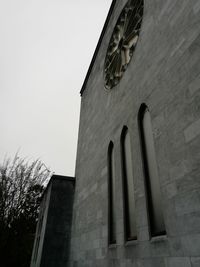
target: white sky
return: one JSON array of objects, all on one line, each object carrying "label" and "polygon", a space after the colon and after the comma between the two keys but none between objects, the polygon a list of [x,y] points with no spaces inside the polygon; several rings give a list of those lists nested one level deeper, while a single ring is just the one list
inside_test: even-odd
[{"label": "white sky", "polygon": [[0,0],[0,126],[0,162],[2,162],[5,156],[12,157],[20,149],[19,156],[33,159],[40,158],[55,174],[74,175],[75,162],[77,145],[80,101],[81,99],[79,94],[96,46],[112,0]]}]

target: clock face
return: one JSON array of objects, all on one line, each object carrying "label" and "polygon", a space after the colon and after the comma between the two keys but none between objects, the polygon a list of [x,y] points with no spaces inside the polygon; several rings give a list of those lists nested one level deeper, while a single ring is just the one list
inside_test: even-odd
[{"label": "clock face", "polygon": [[124,73],[130,61],[135,49],[138,39],[142,21],[143,11],[143,0],[129,0],[122,11],[118,19],[116,24],[112,35],[110,40],[106,56],[104,69],[105,85],[106,89],[111,89],[118,84]]}]

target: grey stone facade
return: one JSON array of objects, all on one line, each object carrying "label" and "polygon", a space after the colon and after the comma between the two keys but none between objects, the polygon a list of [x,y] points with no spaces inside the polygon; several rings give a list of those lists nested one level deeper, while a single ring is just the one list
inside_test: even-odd
[{"label": "grey stone facade", "polygon": [[[77,267],[169,267],[200,267],[200,261],[200,117],[200,0],[160,0],[144,1],[144,14],[138,43],[132,59],[119,84],[110,91],[104,89],[104,62],[109,41],[119,15],[127,0],[118,0],[113,3],[112,8],[83,87],[81,92],[82,96],[76,168],[76,184],[73,214],[70,266]],[[167,235],[155,238],[150,238],[147,214],[146,199],[140,137],[138,126],[138,113],[142,102],[147,105],[151,113],[158,169],[162,195],[164,219]],[[124,219],[120,141],[121,132],[124,125],[128,127],[131,138],[132,161],[135,187],[137,233],[138,241],[124,242]],[[117,201],[117,244],[112,247],[108,247],[108,175],[107,156],[108,146],[111,139],[114,143]]]},{"label": "grey stone facade", "polygon": [[71,230],[72,212],[74,193],[75,179],[71,177],[60,176],[58,175],[53,175],[44,193],[40,208],[40,213],[36,232],[34,248],[32,254],[31,267],[61,267],[66,266],[69,258],[70,241],[71,235]]}]

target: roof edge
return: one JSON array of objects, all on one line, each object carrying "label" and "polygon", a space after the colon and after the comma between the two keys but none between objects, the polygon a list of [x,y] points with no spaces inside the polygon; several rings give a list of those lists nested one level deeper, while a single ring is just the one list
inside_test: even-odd
[{"label": "roof edge", "polygon": [[71,181],[75,181],[75,177],[70,176],[66,176],[62,175],[53,174],[49,182],[53,180],[63,180],[67,181],[65,180]]},{"label": "roof edge", "polygon": [[116,0],[113,0],[110,7],[107,17],[102,30],[100,37],[98,42],[94,53],[90,64],[84,81],[81,89],[80,94],[82,96],[84,91],[86,87],[87,82],[89,78],[91,72],[95,61],[100,47],[102,42],[102,40],[106,31],[108,24],[109,23],[112,12],[116,3]]}]

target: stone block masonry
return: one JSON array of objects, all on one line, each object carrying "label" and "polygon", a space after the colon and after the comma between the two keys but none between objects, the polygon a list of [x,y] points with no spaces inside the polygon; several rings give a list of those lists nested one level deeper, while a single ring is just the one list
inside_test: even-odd
[{"label": "stone block masonry", "polygon": [[[105,27],[82,90],[80,123],[76,167],[76,185],[72,229],[70,266],[77,267],[173,267],[195,267],[200,266],[200,188],[200,107],[199,103],[200,95],[200,48],[199,44],[200,36],[200,9],[199,0],[180,0],[144,1],[144,11],[142,25],[139,39],[132,58],[120,82],[110,90],[105,90],[104,83],[104,63],[111,36],[119,16],[126,2],[117,0],[113,4]],[[145,185],[138,118],[138,113],[142,102],[147,105],[151,114],[161,192],[166,235],[158,238],[152,238],[150,233]],[[124,125],[128,128],[131,139],[132,163],[136,212],[137,236],[137,241],[125,242],[125,229],[123,185],[120,136]],[[116,189],[116,245],[110,247],[108,243],[109,224],[108,219],[108,201],[109,197],[108,186],[108,145],[111,140],[114,145]]]}]

